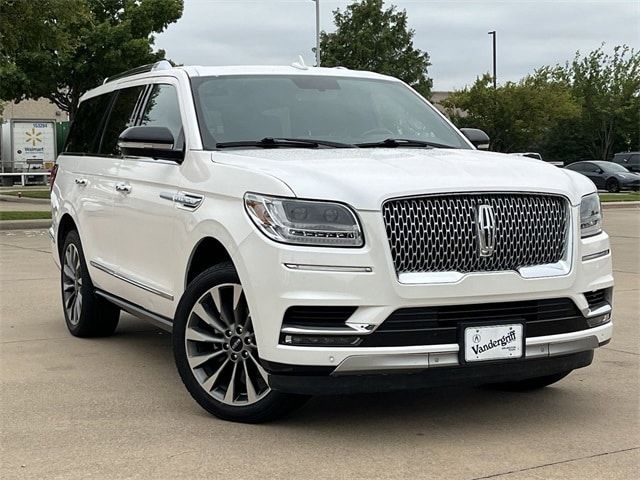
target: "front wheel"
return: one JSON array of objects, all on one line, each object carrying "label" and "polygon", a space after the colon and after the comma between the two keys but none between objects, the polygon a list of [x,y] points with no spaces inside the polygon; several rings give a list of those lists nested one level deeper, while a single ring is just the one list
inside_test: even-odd
[{"label": "front wheel", "polygon": [[260,423],[280,417],[303,403],[305,397],[272,391],[268,383],[268,375],[260,363],[251,316],[245,295],[234,267],[229,261],[208,269],[193,280],[186,290],[178,306],[173,329],[173,349],[176,366],[185,386],[194,399],[206,410],[221,419],[248,423]]},{"label": "front wheel", "polygon": [[490,387],[499,390],[522,392],[537,390],[555,383],[561,380],[571,373],[571,370],[567,371],[545,376],[537,377],[516,381],[498,383],[487,385]]},{"label": "front wheel", "polygon": [[620,191],[620,185],[617,179],[613,178],[608,179],[605,186],[607,191],[612,193],[616,193]]}]

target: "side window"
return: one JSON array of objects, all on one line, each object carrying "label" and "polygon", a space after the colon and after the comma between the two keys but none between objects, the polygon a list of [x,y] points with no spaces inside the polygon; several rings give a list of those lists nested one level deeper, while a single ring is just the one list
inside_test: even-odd
[{"label": "side window", "polygon": [[632,155],[631,155],[626,163],[629,165],[638,166],[640,166],[640,154],[634,154]]},{"label": "side window", "polygon": [[104,94],[84,101],[80,104],[72,123],[64,151],[68,153],[94,154],[97,153],[105,114],[107,110],[111,98],[111,94]]},{"label": "side window", "polygon": [[153,87],[148,100],[142,113],[140,124],[144,126],[150,126],[167,127],[173,134],[175,141],[174,149],[182,149],[184,142],[184,137],[177,93],[176,89],[173,85],[163,84],[156,84]]},{"label": "side window", "polygon": [[104,132],[100,148],[100,153],[104,155],[117,155],[119,152],[117,145],[117,141],[120,134],[128,127],[133,125],[132,118],[136,104],[145,86],[134,86],[136,87],[125,88],[117,91],[117,96],[113,104]]}]

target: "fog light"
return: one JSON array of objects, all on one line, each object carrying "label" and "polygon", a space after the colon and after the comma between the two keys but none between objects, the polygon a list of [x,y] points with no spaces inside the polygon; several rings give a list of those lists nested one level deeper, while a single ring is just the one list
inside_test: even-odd
[{"label": "fog light", "polygon": [[284,344],[290,345],[303,346],[356,346],[361,342],[361,338],[354,336],[322,336],[300,335],[284,335]]},{"label": "fog light", "polygon": [[587,322],[590,328],[604,324],[610,321],[611,319],[611,315],[612,314],[608,313],[607,314],[590,318],[587,319]]}]

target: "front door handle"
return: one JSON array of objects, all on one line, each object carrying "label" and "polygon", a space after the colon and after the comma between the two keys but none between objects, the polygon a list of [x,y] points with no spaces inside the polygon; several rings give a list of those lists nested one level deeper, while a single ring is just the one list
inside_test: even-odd
[{"label": "front door handle", "polygon": [[86,186],[88,183],[87,179],[83,178],[76,178],[74,183],[80,186]]},{"label": "front door handle", "polygon": [[130,193],[131,191],[131,185],[128,184],[123,182],[119,182],[121,183],[117,183],[115,186],[116,191],[123,193]]}]

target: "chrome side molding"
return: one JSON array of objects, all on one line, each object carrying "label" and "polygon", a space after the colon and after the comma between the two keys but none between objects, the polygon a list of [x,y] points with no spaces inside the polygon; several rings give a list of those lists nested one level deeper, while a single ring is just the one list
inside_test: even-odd
[{"label": "chrome side molding", "polygon": [[137,280],[131,278],[116,271],[111,268],[91,259],[90,265],[112,276],[144,290],[157,295],[168,300],[172,300],[175,298],[170,294],[156,288],[148,285]]}]

